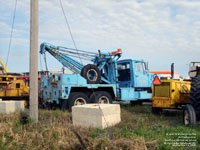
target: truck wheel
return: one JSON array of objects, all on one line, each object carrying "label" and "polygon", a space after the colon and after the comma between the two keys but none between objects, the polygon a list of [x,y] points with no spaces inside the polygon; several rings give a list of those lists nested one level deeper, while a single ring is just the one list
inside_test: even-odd
[{"label": "truck wheel", "polygon": [[187,125],[193,128],[196,127],[196,123],[197,125],[196,120],[196,114],[194,108],[191,106],[193,105],[187,104],[183,112],[183,119],[184,125]]},{"label": "truck wheel", "polygon": [[69,110],[72,111],[72,106],[81,105],[88,103],[90,103],[89,99],[87,95],[81,92],[74,92],[70,94],[68,102]]},{"label": "truck wheel", "polygon": [[93,92],[91,96],[90,97],[90,101],[94,103],[105,104],[111,104],[112,102],[112,97],[108,92],[102,91],[96,91],[98,92]]},{"label": "truck wheel", "polygon": [[88,67],[92,64],[88,64],[84,66],[81,71],[80,75],[84,77],[85,79],[86,72],[86,68],[90,68]]},{"label": "truck wheel", "polygon": [[96,84],[100,83],[101,75],[101,73],[96,65],[89,64],[85,66],[84,66],[81,71],[81,76],[82,76],[87,79],[87,83],[90,84]]},{"label": "truck wheel", "polygon": [[162,108],[152,107],[152,113],[158,115],[160,115],[162,111]]},{"label": "truck wheel", "polygon": [[[196,77],[192,79],[190,94],[190,102],[197,114],[197,112],[200,112],[200,75],[196,76]],[[197,118],[195,119],[200,120],[200,116],[198,113],[196,116]]]}]

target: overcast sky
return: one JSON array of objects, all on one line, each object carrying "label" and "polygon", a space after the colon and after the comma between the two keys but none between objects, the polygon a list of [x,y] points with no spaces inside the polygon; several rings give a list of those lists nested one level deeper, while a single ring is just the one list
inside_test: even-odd
[{"label": "overcast sky", "polygon": [[[175,62],[175,69],[180,75],[187,76],[190,61],[200,61],[200,0],[72,0],[62,0],[64,9],[70,25],[76,44],[78,48],[90,51],[95,52],[99,49],[106,52],[114,51],[121,47],[123,54],[122,59],[143,59],[149,62],[150,71],[169,71],[171,62]],[[18,0],[13,36],[10,54],[7,67],[10,72],[22,72],[29,71],[30,31],[30,0]],[[46,42],[62,46],[75,48],[71,38],[58,0],[39,0],[39,43]],[[15,0],[0,0],[0,58],[4,62],[6,62],[14,9]],[[55,59],[51,56],[47,54],[47,62],[49,70],[61,70],[62,65]],[[40,60],[39,62],[39,69],[41,69]],[[45,69],[43,63],[41,68]]]}]

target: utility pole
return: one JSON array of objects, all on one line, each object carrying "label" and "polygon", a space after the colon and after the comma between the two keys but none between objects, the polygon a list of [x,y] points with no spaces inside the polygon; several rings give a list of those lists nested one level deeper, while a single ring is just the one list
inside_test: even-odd
[{"label": "utility pole", "polygon": [[33,121],[37,123],[38,121],[38,0],[31,0],[30,25],[30,96],[29,94],[30,102],[30,117]]}]

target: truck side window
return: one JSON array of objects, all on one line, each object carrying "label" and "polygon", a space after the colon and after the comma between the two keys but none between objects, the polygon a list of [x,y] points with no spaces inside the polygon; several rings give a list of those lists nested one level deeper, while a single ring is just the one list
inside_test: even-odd
[{"label": "truck side window", "polygon": [[140,62],[141,63],[135,63],[135,71],[138,72],[144,72],[145,68],[144,70],[144,64]]},{"label": "truck side window", "polygon": [[120,81],[130,81],[130,63],[120,63],[122,64],[118,64],[118,76],[119,74],[118,79]]}]

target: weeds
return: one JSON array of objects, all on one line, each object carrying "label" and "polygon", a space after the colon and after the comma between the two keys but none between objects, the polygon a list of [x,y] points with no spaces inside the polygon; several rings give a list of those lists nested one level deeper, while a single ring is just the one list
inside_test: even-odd
[{"label": "weeds", "polygon": [[[134,149],[139,150],[143,150],[147,149],[154,150],[187,149],[191,149],[196,147],[174,147],[170,145],[166,145],[165,141],[167,137],[166,135],[172,133],[195,133],[197,141],[197,149],[200,143],[200,126],[196,129],[192,129],[181,125],[182,112],[169,112],[165,111],[161,116],[156,116],[151,113],[151,106],[130,106],[126,105],[121,107],[121,113],[122,121],[116,126],[105,129],[98,129],[79,127],[73,127],[71,119],[71,113],[67,112],[63,112],[59,110],[39,110],[39,122],[37,125],[30,120],[26,123],[21,122],[20,117],[20,112],[7,115],[0,115],[0,150],[13,149],[18,149],[22,150],[33,149],[84,149],[83,145],[74,133],[72,129],[76,131],[80,137],[83,142],[86,149],[90,150],[103,149],[110,150],[117,149],[130,150]],[[173,139],[177,139],[177,136],[174,136]]]}]

